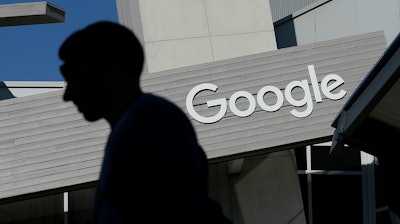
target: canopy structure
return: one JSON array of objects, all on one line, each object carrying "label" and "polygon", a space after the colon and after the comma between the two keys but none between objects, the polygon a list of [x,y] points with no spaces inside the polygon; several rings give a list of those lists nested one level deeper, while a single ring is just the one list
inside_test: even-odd
[{"label": "canopy structure", "polygon": [[389,210],[395,212],[399,217],[400,213],[400,185],[398,180],[400,151],[398,144],[400,133],[400,83],[399,79],[400,75],[400,33],[395,39],[351,96],[340,111],[332,124],[335,129],[332,141],[331,153],[340,153],[341,150],[345,150],[344,145],[346,144],[375,156],[378,160],[379,171],[385,182],[384,187],[389,203]]},{"label": "canopy structure", "polygon": [[395,149],[395,143],[397,143],[400,135],[400,83],[399,79],[400,75],[400,33],[386,50],[379,60],[360,84],[342,108],[332,124],[336,130],[333,139],[332,151],[338,150],[345,144],[354,145],[360,148],[360,150],[376,155],[383,154]]},{"label": "canopy structure", "polygon": [[47,2],[31,2],[27,3],[21,3],[0,5],[0,27],[9,26],[29,25],[38,24],[56,23],[60,22],[64,22],[65,18],[65,11],[58,7]]}]

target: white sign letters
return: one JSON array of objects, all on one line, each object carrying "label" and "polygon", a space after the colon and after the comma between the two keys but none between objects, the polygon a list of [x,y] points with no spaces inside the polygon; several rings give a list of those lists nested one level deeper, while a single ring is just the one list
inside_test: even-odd
[{"label": "white sign letters", "polygon": [[[203,83],[196,86],[188,93],[186,100],[186,108],[190,115],[196,120],[202,123],[213,123],[221,120],[226,113],[228,108],[232,111],[232,113],[240,117],[246,117],[251,115],[255,110],[257,105],[262,109],[269,112],[273,112],[279,110],[282,106],[284,102],[284,98],[286,98],[287,102],[296,107],[301,107],[305,106],[305,110],[300,111],[295,108],[290,111],[291,114],[296,117],[303,118],[309,116],[313,110],[313,101],[309,84],[309,80],[305,79],[300,81],[292,81],[286,86],[283,93],[278,87],[272,86],[265,86],[260,89],[255,97],[250,93],[246,91],[239,91],[234,93],[228,100],[226,98],[222,98],[206,101],[208,108],[218,106],[220,107],[218,113],[212,116],[203,116],[197,113],[194,108],[193,101],[196,95],[201,92],[206,90],[216,92],[219,86],[209,83]],[[322,101],[321,91],[328,99],[337,100],[343,98],[347,91],[341,90],[335,93],[331,92],[345,82],[338,74],[329,74],[324,77],[319,85],[313,65],[308,65],[308,71],[315,102],[318,103]],[[240,98],[244,98],[248,101],[249,105],[246,110],[239,110],[236,105],[236,101]],[[274,104],[270,105],[265,102],[264,97],[266,93],[273,93],[276,97],[276,101]],[[301,88],[304,92],[304,98],[300,99],[295,99],[292,94],[292,91],[296,88]]]}]

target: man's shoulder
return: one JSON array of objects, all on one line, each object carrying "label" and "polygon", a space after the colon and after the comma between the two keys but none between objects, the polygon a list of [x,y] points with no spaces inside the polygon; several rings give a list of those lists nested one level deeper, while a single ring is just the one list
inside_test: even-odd
[{"label": "man's shoulder", "polygon": [[135,100],[125,114],[129,117],[136,117],[136,119],[150,119],[155,120],[162,119],[168,117],[171,119],[176,118],[180,119],[184,116],[188,117],[179,106],[173,102],[168,99],[158,95],[150,93],[144,93]]},{"label": "man's shoulder", "polygon": [[192,125],[188,117],[182,108],[178,105],[168,99],[158,95],[150,93],[144,93],[136,100],[128,112],[126,118],[130,121],[124,121],[127,123],[135,123],[136,127],[139,124],[146,124],[146,127],[150,127],[152,128],[156,126],[160,128],[165,127],[175,131],[176,128],[183,129],[193,129]]}]

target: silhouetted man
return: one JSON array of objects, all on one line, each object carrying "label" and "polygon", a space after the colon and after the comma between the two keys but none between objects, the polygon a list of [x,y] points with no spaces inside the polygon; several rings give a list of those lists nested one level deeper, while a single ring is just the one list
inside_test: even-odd
[{"label": "silhouetted man", "polygon": [[96,223],[204,223],[230,223],[222,214],[219,205],[208,199],[207,184],[208,163],[205,154],[199,145],[192,125],[184,113],[171,102],[161,97],[148,93],[143,93],[139,85],[144,59],[144,53],[141,45],[132,31],[116,23],[102,21],[90,25],[68,37],[59,49],[59,56],[64,62],[60,69],[67,83],[63,100],[73,102],[87,121],[96,121],[103,118],[111,125],[111,132],[105,150],[101,172],[97,187],[95,207],[95,219]]}]

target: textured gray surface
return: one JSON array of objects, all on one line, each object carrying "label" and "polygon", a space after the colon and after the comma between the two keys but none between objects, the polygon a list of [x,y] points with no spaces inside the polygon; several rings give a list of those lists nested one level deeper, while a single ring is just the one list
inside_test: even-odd
[{"label": "textured gray surface", "polygon": [[[211,124],[202,124],[192,119],[200,141],[210,159],[228,156],[232,156],[261,151],[266,152],[284,149],[293,144],[305,143],[319,139],[330,139],[333,133],[331,123],[344,103],[366,74],[377,61],[386,47],[383,31],[269,52],[179,69],[145,75],[141,81],[145,90],[161,95],[175,102],[186,112],[185,99],[190,89],[201,83],[209,82],[219,86],[218,92],[211,94],[202,93],[194,99],[197,104],[195,108],[199,113],[212,113],[204,106],[207,99],[228,98],[236,91],[243,90],[255,94],[262,86],[271,85],[284,88],[290,81],[308,79],[307,65],[314,64],[318,80],[331,72],[340,75],[346,83],[341,87],[348,92],[344,99],[336,101],[324,98],[322,102],[314,105],[314,109],[311,115],[305,118],[296,118],[288,112],[294,107],[287,104],[274,113],[262,111],[257,105],[256,111],[248,117],[242,118],[233,115],[230,111],[218,122]],[[97,180],[103,153],[103,147],[109,132],[108,125],[103,121],[92,123],[85,122],[73,105],[62,101],[63,90],[0,101],[0,186],[0,199],[36,192],[70,186]]]}]

